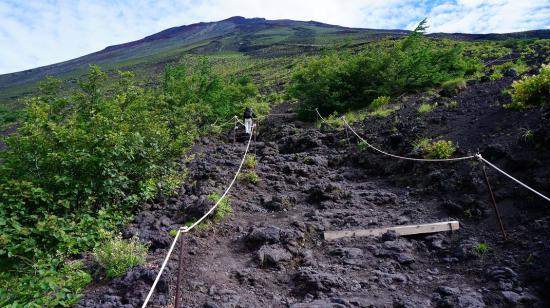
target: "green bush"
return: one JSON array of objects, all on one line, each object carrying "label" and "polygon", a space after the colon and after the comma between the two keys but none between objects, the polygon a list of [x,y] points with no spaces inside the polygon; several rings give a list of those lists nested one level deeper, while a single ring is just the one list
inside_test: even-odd
[{"label": "green bush", "polygon": [[[94,248],[130,219],[139,202],[161,195],[167,195],[180,185],[185,172],[176,172],[176,159],[186,153],[198,135],[205,131],[203,125],[219,118],[230,117],[246,105],[264,113],[269,102],[258,94],[258,90],[248,77],[228,79],[214,73],[207,61],[190,62],[185,60],[180,64],[167,67],[162,88],[157,90],[147,90],[136,85],[132,72],[120,72],[111,78],[97,66],[90,66],[89,72],[70,93],[62,93],[59,88],[60,82],[52,77],[41,82],[39,94],[29,99],[19,121],[20,126],[16,133],[6,138],[7,149],[0,152],[0,260],[2,270],[14,274],[7,277],[15,285],[24,280],[29,284],[27,288],[33,292],[46,289],[43,285],[57,285],[50,276],[39,276],[34,280],[28,279],[29,264],[23,260],[33,260],[38,263],[58,255],[66,257]],[[51,305],[45,301],[43,306],[69,306],[71,301],[68,297]],[[78,288],[67,287],[67,296],[78,296]],[[118,264],[107,270],[112,275],[117,272]],[[120,260],[120,262],[130,264],[136,260]],[[49,298],[50,294],[43,293],[42,297]],[[32,302],[32,297],[21,296]]]},{"label": "green bush", "polygon": [[433,142],[428,145],[424,148],[425,157],[433,159],[444,159],[451,158],[456,150],[456,148],[451,141],[441,140]]},{"label": "green bush", "polygon": [[[221,220],[228,215],[232,214],[233,212],[230,199],[226,196],[219,204],[214,213],[213,217],[214,221],[219,221]],[[218,194],[215,193],[208,195],[208,199],[212,201],[217,202],[222,197]]]},{"label": "green bush", "polygon": [[130,240],[125,240],[118,236],[104,242],[96,247],[94,250],[94,256],[96,260],[105,270],[107,277],[112,278],[121,276],[125,274],[127,270],[135,266],[145,264],[145,258],[147,254],[148,246],[141,242],[137,238],[133,238]]},{"label": "green bush", "polygon": [[260,182],[261,179],[260,178],[254,171],[248,171],[250,172],[245,172],[241,174],[241,179],[244,181],[255,185]]},{"label": "green bush", "polygon": [[493,80],[497,80],[503,78],[503,76],[504,76],[502,72],[498,71],[494,71],[489,77],[489,79],[495,81]]},{"label": "green bush", "polygon": [[446,92],[449,93],[455,93],[459,90],[466,88],[466,82],[464,78],[460,77],[452,79],[446,81],[441,84],[442,89]]},{"label": "green bush", "polygon": [[457,101],[451,101],[447,104],[447,108],[450,109],[454,109],[458,108],[459,105]]},{"label": "green bush", "polygon": [[490,246],[486,243],[477,243],[472,247],[472,251],[477,254],[481,256],[485,255],[486,254],[491,250]]},{"label": "green bush", "polygon": [[21,269],[16,274],[5,270],[0,271],[0,307],[67,307],[78,303],[81,297],[79,294],[83,289],[92,279],[90,274],[84,271],[84,267],[82,262],[74,262],[66,263],[61,258],[52,257],[38,259],[33,263],[29,260],[28,269]]},{"label": "green bush", "polygon": [[388,116],[399,109],[400,108],[395,107],[393,108],[379,108],[373,111],[368,113],[368,116],[373,117],[380,118],[384,118]]},{"label": "green bush", "polygon": [[390,97],[388,96],[379,96],[379,97],[373,100],[369,106],[369,109],[372,110],[376,110],[390,103]]},{"label": "green bush", "polygon": [[531,106],[548,104],[550,101],[550,65],[543,65],[538,74],[531,76],[527,76],[518,81],[514,81],[512,85],[511,95],[512,97],[512,103],[506,105],[507,108],[516,109],[525,109]]},{"label": "green bush", "polygon": [[422,103],[417,110],[420,113],[425,113],[432,112],[437,107],[437,103],[430,104],[428,103]]},{"label": "green bush", "polygon": [[384,41],[370,44],[358,54],[342,53],[330,53],[307,61],[297,68],[292,76],[287,92],[299,102],[298,109],[299,115],[304,118],[315,118],[315,107],[323,114],[330,114],[335,111],[341,112],[368,107],[372,101],[381,96],[396,96],[406,92],[421,90],[440,85],[445,81],[473,74],[481,68],[478,60],[464,58],[462,45],[456,42],[431,40],[422,35],[426,28],[424,20],[419,25],[413,33],[401,41]]},{"label": "green bush", "polygon": [[250,169],[255,169],[256,165],[256,156],[253,154],[247,154],[246,158],[245,156],[245,160],[244,164],[245,168]]}]

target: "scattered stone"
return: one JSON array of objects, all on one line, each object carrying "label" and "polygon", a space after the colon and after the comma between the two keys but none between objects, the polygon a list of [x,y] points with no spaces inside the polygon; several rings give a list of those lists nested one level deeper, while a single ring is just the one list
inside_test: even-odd
[{"label": "scattered stone", "polygon": [[268,265],[279,267],[281,266],[283,262],[290,261],[292,258],[292,254],[285,249],[280,246],[272,246],[264,245],[258,250],[257,255],[258,260],[261,265]]}]

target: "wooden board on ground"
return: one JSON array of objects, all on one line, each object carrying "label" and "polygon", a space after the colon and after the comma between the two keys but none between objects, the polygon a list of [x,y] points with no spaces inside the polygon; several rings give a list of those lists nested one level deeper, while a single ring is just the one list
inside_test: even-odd
[{"label": "wooden board on ground", "polygon": [[324,239],[328,241],[346,237],[356,237],[375,236],[379,236],[391,230],[395,231],[398,235],[409,235],[440,232],[458,230],[459,228],[459,221],[448,221],[446,222],[441,222],[424,224],[408,225],[372,229],[368,229],[349,231],[328,231],[324,232]]}]

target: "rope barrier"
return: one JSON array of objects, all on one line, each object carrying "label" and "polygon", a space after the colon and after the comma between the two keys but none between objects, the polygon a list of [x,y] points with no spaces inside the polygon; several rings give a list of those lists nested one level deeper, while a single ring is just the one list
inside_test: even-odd
[{"label": "rope barrier", "polygon": [[348,123],[345,118],[346,117],[342,117],[343,120],[345,125],[362,141],[368,146],[373,149],[382,154],[392,157],[400,159],[413,161],[430,162],[448,162],[464,160],[470,159],[474,159],[475,155],[466,156],[462,157],[455,158],[441,159],[425,159],[405,157],[392,154],[386,152],[375,147],[369,143],[363,138],[357,134],[357,133]]},{"label": "rope barrier", "polygon": [[193,229],[211,214],[215,210],[234,184],[240,173],[250,146],[253,134],[254,127],[251,133],[242,159],[238,169],[234,177],[229,185],[223,194],[218,200],[212,208],[198,220],[189,227],[183,226],[179,228],[168,252],[165,258],[153,284],[142,306],[142,308],[146,307],[157,285],[176,244],[178,239],[182,233],[187,233]]},{"label": "rope barrier", "polygon": [[334,129],[336,129],[336,127],[335,127],[326,121],[326,120],[319,112],[317,108],[315,108],[315,110],[317,114],[320,118],[322,121],[323,122],[329,126],[330,127]]},{"label": "rope barrier", "polygon": [[[522,182],[510,175],[493,164],[484,158],[479,153],[474,155],[467,156],[455,158],[445,159],[422,159],[406,157],[396,155],[388,153],[375,147],[369,143],[356,132],[349,124],[346,120],[344,116],[342,116],[345,125],[363,142],[368,146],[374,150],[382,154],[392,157],[405,160],[427,162],[448,162],[465,160],[472,159],[476,159],[485,163],[491,167],[527,189],[544,199],[550,202],[550,198],[539,192]],[[316,111],[321,120],[330,125],[322,116],[316,108]]]},{"label": "rope barrier", "polygon": [[475,157],[481,161],[482,161],[491,167],[509,178],[522,186],[527,189],[536,194],[545,200],[550,202],[550,198],[546,196],[527,185],[510,175],[493,164],[482,157],[481,154],[476,154]]}]

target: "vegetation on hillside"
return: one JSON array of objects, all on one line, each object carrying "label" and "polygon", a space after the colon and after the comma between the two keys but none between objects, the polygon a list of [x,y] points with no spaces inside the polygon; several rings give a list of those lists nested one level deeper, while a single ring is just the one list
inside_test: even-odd
[{"label": "vegetation on hillside", "polygon": [[524,77],[523,79],[516,81],[512,84],[512,103],[507,105],[508,108],[517,109],[525,109],[531,106],[541,105],[550,103],[550,64],[542,66],[539,73],[532,76]]},{"label": "vegetation on hillside", "polygon": [[[313,118],[317,107],[333,126],[341,127],[344,121],[338,114],[344,114],[348,124],[372,117],[385,118],[403,107],[396,97],[402,94],[440,87],[448,94],[455,94],[466,86],[466,81],[486,75],[491,79],[499,79],[511,68],[519,74],[531,72],[526,59],[550,47],[549,40],[462,43],[424,37],[426,25],[424,20],[408,37],[369,42],[347,42],[325,49],[322,55],[297,57],[305,47],[299,44],[306,35],[302,31],[289,38],[277,32],[275,36],[294,41],[292,52],[285,53],[281,45],[249,53],[227,52],[208,56],[188,55],[178,63],[166,66],[160,78],[147,87],[139,85],[153,76],[142,67],[135,68],[143,77],[127,71],[109,75],[97,66],[90,66],[87,76],[73,87],[62,87],[58,79],[48,78],[41,83],[38,94],[28,99],[25,110],[17,111],[0,106],[0,129],[19,121],[19,131],[5,139],[7,150],[0,152],[0,306],[70,306],[78,301],[80,290],[92,280],[82,263],[69,261],[73,255],[94,251],[96,259],[109,277],[122,276],[129,267],[143,263],[147,247],[136,240],[126,241],[115,235],[118,229],[128,221],[140,202],[169,195],[184,180],[185,172],[177,172],[175,160],[186,154],[200,134],[222,130],[216,123],[225,123],[246,106],[252,107],[258,115],[266,113],[272,103],[282,101],[279,92],[288,80],[288,95],[298,101],[298,111],[303,118]],[[549,103],[549,66],[543,66],[540,72],[513,83],[511,108],[522,109]],[[413,146],[425,158],[451,158],[458,149],[452,141],[423,139]],[[255,171],[256,158],[249,155],[241,181],[261,185],[261,179]],[[224,199],[215,213],[213,222],[233,213],[229,199]],[[139,60],[157,64],[176,54],[174,50]],[[417,109],[421,114],[433,111],[439,105],[426,102]],[[521,59],[508,59],[512,51],[521,53]],[[118,66],[144,64],[139,62],[118,62]],[[450,101],[446,108],[459,108],[457,101]],[[268,44],[272,38],[266,36],[257,42]],[[220,196],[212,194],[208,198],[215,203]],[[208,220],[197,227],[204,229],[210,225]],[[323,37],[317,35],[311,43],[318,43]],[[330,34],[330,43],[337,36]]]},{"label": "vegetation on hillside", "polygon": [[400,41],[384,41],[368,45],[364,50],[356,54],[345,52],[334,52],[318,57],[306,62],[294,72],[288,90],[291,96],[299,101],[299,111],[302,117],[307,118],[313,117],[315,108],[326,115],[335,111],[342,112],[367,107],[375,99],[380,96],[394,96],[408,92],[421,90],[440,85],[449,80],[471,75],[480,70],[481,65],[477,60],[465,57],[462,44],[454,42],[442,41],[437,41],[426,38],[423,34],[426,28],[426,20],[423,20],[408,37]]},{"label": "vegetation on hillside", "polygon": [[[111,240],[113,232],[125,223],[139,202],[168,194],[181,183],[183,174],[176,172],[175,159],[182,156],[201,132],[203,124],[232,116],[246,104],[260,108],[268,103],[259,98],[257,87],[246,77],[233,80],[225,79],[214,73],[208,61],[203,60],[192,65],[184,60],[181,64],[167,67],[162,89],[156,92],[134,85],[134,74],[120,71],[114,80],[96,66],[91,66],[87,78],[79,83],[79,88],[69,95],[59,93],[59,80],[49,78],[41,83],[40,94],[30,99],[17,133],[6,138],[7,150],[0,152],[0,262],[2,269],[0,276],[0,305],[32,304],[40,306],[71,305],[78,299],[76,294],[82,286],[83,278],[71,283],[73,275],[86,278],[85,272],[73,266],[67,271],[67,257],[93,248],[102,242],[117,244]],[[117,264],[111,264],[101,258],[109,276],[121,275],[126,264],[137,264],[124,258]],[[28,279],[37,272],[48,272],[47,276]]]}]

